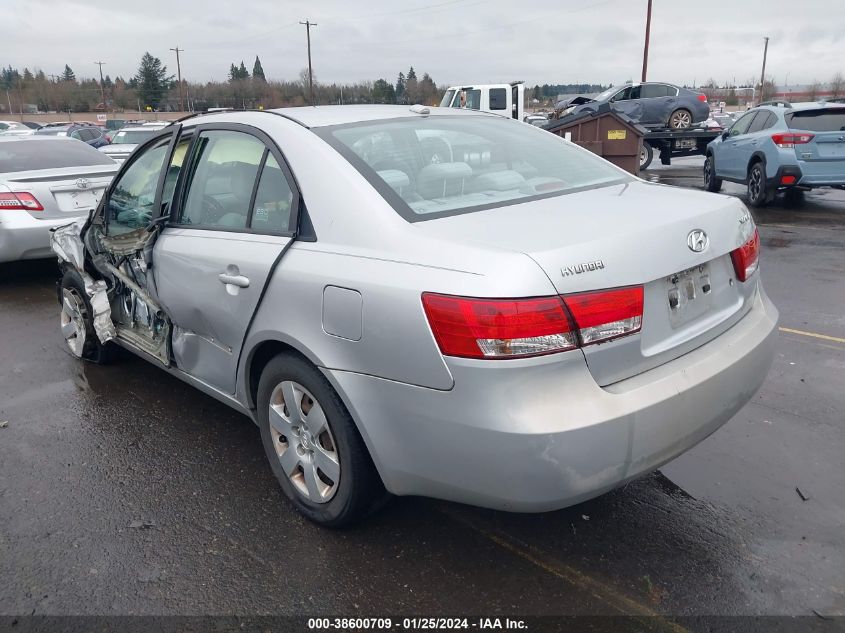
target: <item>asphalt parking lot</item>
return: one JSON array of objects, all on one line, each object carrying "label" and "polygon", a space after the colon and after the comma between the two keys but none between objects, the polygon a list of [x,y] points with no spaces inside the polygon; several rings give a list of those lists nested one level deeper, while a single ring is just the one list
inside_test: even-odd
[{"label": "asphalt parking lot", "polygon": [[[398,499],[365,524],[341,532],[317,528],[300,517],[284,499],[266,463],[257,429],[250,421],[144,361],[125,354],[109,367],[79,363],[66,350],[58,328],[54,262],[7,266],[0,270],[0,419],[0,513],[0,615],[49,614],[303,614],[663,615],[845,615],[845,200],[845,192],[821,190],[792,205],[778,199],[770,208],[754,212],[763,239],[762,271],[765,287],[780,311],[782,327],[774,366],[759,394],[720,431],[655,474],[599,498],[562,511],[540,515],[510,515],[417,498]],[[700,158],[646,171],[647,178],[679,186],[700,187]],[[742,196],[743,188],[728,184],[724,191]]]}]

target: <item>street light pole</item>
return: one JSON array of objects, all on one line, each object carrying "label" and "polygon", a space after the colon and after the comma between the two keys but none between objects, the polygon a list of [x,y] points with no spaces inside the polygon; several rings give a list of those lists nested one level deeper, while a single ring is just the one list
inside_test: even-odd
[{"label": "street light pole", "polygon": [[313,83],[313,78],[311,56],[310,33],[310,28],[318,25],[315,23],[311,23],[307,20],[299,23],[306,26],[307,36],[308,67],[309,85],[309,93],[311,105],[314,106]]},{"label": "street light pole", "polygon": [[179,54],[180,52],[184,52],[184,49],[180,49],[177,43],[177,47],[169,49],[174,52],[175,50],[177,62],[177,76],[179,87],[180,111],[184,112],[184,108],[183,89],[181,75],[180,59]]},{"label": "street light pole", "polygon": [[104,82],[102,70],[102,66],[105,62],[99,61],[92,62],[99,66],[100,82],[101,94],[101,98],[104,112],[106,109],[106,102],[104,88]]},{"label": "street light pole", "polygon": [[767,55],[767,51],[769,39],[767,35],[764,39],[764,51],[762,67],[761,78],[761,86],[759,103],[758,104],[763,102],[764,98],[765,74]]},{"label": "street light pole", "polygon": [[647,15],[644,46],[643,61],[641,81],[645,82],[647,78],[648,57],[650,38],[650,30],[652,10],[652,0],[648,0],[647,9]]}]

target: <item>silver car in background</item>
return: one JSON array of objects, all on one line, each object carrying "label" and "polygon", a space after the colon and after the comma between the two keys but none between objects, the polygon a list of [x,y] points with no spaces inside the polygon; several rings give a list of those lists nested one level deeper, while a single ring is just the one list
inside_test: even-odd
[{"label": "silver car in background", "polygon": [[88,215],[97,204],[106,186],[119,168],[114,161],[84,143],[72,139],[33,136],[19,137],[0,136],[0,262],[50,257],[50,229]]},{"label": "silver car in background", "polygon": [[99,150],[114,160],[119,163],[123,162],[132,152],[140,144],[153,137],[157,132],[165,127],[170,122],[151,122],[139,125],[128,125],[116,131],[110,135],[110,144],[102,147]]},{"label": "silver car in background", "polygon": [[558,136],[496,115],[417,106],[331,106],[203,115],[172,125],[132,153],[89,221],[55,231],[52,243],[64,270],[60,290],[62,333],[74,355],[102,363],[117,343],[253,419],[259,425],[266,454],[284,493],[305,516],[326,526],[350,523],[378,507],[387,494],[429,496],[509,511],[547,511],[578,503],[652,471],[704,439],[732,417],[760,388],[772,361],[778,313],[759,284],[759,237],[752,218],[739,199],[644,182]]}]

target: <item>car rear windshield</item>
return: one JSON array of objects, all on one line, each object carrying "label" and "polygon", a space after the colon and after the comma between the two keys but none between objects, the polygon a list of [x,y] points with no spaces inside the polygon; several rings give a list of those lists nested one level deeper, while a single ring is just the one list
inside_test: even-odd
[{"label": "car rear windshield", "polygon": [[570,193],[579,190],[627,182],[632,178],[590,152],[581,149],[548,132],[504,118],[491,116],[431,116],[327,127],[315,131],[339,151],[381,194],[401,216],[410,222],[482,210]]},{"label": "car rear windshield", "polygon": [[791,129],[796,129],[819,132],[840,131],[845,131],[845,108],[823,108],[821,109],[805,110],[792,112],[785,115],[786,121]]},{"label": "car rear windshield", "polygon": [[60,139],[50,140],[25,140],[0,143],[0,173],[81,166],[104,165],[111,165],[115,162],[104,154],[84,143],[69,139],[64,140]]},{"label": "car rear windshield", "polygon": [[130,131],[120,131],[113,135],[111,141],[112,144],[140,144],[153,137],[158,130],[132,130]]}]

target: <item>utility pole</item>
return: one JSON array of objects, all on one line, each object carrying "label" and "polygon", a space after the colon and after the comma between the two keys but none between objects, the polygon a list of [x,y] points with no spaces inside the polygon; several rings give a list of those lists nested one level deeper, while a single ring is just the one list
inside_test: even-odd
[{"label": "utility pole", "polygon": [[106,110],[106,102],[104,90],[104,82],[102,70],[102,67],[105,63],[101,61],[92,62],[99,66],[100,82],[101,94],[101,98],[104,111]]},{"label": "utility pole", "polygon": [[764,39],[764,51],[762,68],[761,79],[761,84],[760,97],[759,102],[762,103],[764,99],[765,71],[766,67],[767,53],[769,38],[767,35]]},{"label": "utility pole", "polygon": [[313,79],[311,57],[310,32],[311,27],[317,26],[317,23],[311,23],[307,20],[304,22],[298,22],[302,25],[306,25],[307,37],[308,65],[309,85],[309,92],[311,105],[314,106],[313,83]]},{"label": "utility pole", "polygon": [[647,79],[648,55],[650,38],[650,30],[652,10],[652,0],[648,0],[647,7],[647,14],[644,46],[643,61],[641,81],[645,82]]},{"label": "utility pole", "polygon": [[177,62],[177,76],[179,87],[180,111],[184,112],[183,88],[182,84],[181,73],[180,60],[179,53],[184,51],[184,49],[180,49],[177,43],[177,47],[169,49],[174,52],[175,50]]}]

